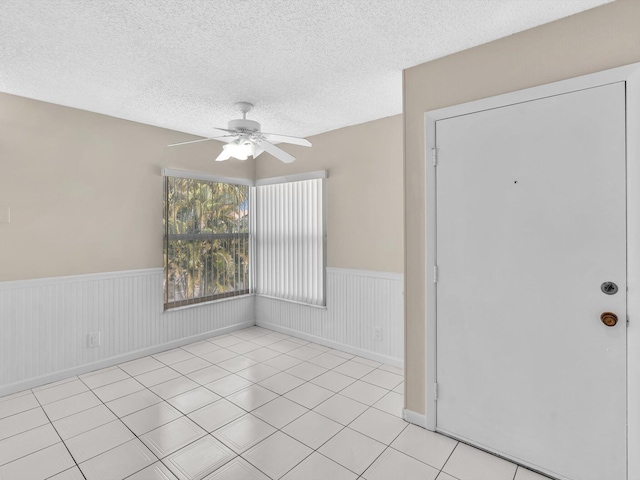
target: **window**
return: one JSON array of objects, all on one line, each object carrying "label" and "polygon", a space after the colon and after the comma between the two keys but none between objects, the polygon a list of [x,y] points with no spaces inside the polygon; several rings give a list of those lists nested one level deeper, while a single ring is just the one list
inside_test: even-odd
[{"label": "window", "polygon": [[[256,216],[257,294],[315,305],[325,305],[325,227],[324,182],[326,171],[285,178],[258,180],[256,190]],[[297,180],[301,177],[311,179]]]},{"label": "window", "polygon": [[250,183],[238,184],[212,179],[172,177],[165,170],[164,246],[165,252],[164,305],[166,309],[250,293],[251,289],[250,272],[250,214],[249,209],[251,190]]}]

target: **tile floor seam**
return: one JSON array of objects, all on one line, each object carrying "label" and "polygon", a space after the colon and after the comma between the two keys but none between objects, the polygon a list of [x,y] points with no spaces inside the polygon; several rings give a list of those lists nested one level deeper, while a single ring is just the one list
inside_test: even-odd
[{"label": "tile floor seam", "polygon": [[[284,396],[294,390],[303,386],[306,384],[310,383],[315,386],[321,388],[325,388],[314,384],[310,381],[318,377],[313,377],[312,379],[308,380],[303,379],[299,377],[295,377],[295,375],[291,375],[298,379],[302,381],[303,381],[303,383],[283,394],[282,395],[269,389],[266,387],[262,387],[279,396],[284,397],[293,402],[303,407],[309,409],[307,410],[313,410],[314,407],[311,409],[303,405],[296,401]],[[260,382],[252,382],[254,386],[255,385],[261,386],[263,385],[259,385],[259,383],[280,373],[286,373],[285,369],[276,373],[259,381]],[[331,398],[337,394],[337,392],[332,392],[332,395],[326,399],[321,402],[322,403],[323,403]],[[246,412],[248,413],[259,408],[264,405],[266,405],[266,403],[250,411]],[[267,402],[268,403],[269,403],[277,398],[277,397]],[[250,387],[251,386],[248,386],[243,389],[239,390],[240,391]],[[325,389],[326,390],[330,391],[331,390]],[[238,405],[240,408],[243,408]],[[315,406],[317,407],[319,404]],[[232,394],[229,395],[233,395],[233,392]]]},{"label": "tile floor seam", "polygon": [[[129,442],[134,440],[138,440],[144,444],[140,439],[126,423],[122,421],[122,418],[118,416],[118,414],[112,410],[109,406],[98,397],[98,398],[107,409],[116,417],[117,421],[119,421],[134,437],[135,438],[125,441],[125,442],[108,449],[90,458],[85,459],[82,463],[87,462],[87,461],[97,457],[104,454]],[[76,464],[86,480],[86,477],[82,469],[75,459],[72,454],[72,457],[76,463]],[[86,432],[92,431],[101,427],[94,427],[94,428],[87,431],[82,433],[88,433]],[[158,461],[159,459],[155,453],[149,449],[150,452],[155,456]],[[143,385],[144,389],[148,388]],[[65,442],[65,446],[66,448],[66,444]],[[71,454],[70,450],[69,453]],[[143,390],[138,390],[141,391]],[[118,397],[121,398],[123,397]],[[67,449],[68,451],[68,446]]]},{"label": "tile floor seam", "polygon": [[[234,454],[234,456],[233,456],[218,466],[214,471],[210,472],[203,477],[201,478],[205,478],[212,474],[217,470],[218,470],[226,465],[235,459],[240,457],[240,455],[236,454],[231,450]],[[175,474],[173,474],[173,470],[167,464],[164,460],[173,454],[170,454],[166,456],[159,460],[159,462],[163,465],[175,476]],[[135,472],[124,479],[123,480],[127,479],[148,467],[145,467]],[[206,437],[207,436],[205,436],[189,444],[190,445]],[[210,434],[207,435],[210,436],[215,440],[220,441],[214,437]],[[185,445],[184,447],[180,447],[182,448],[176,451],[180,451],[183,448],[184,448],[189,445]]]},{"label": "tile floor seam", "polygon": [[[175,397],[196,389],[200,387],[207,387],[204,385],[200,384],[196,381],[192,380],[187,376],[189,374],[183,374],[172,368],[168,365],[164,365],[166,366],[160,368],[168,368],[176,372],[179,376],[147,387],[138,381],[144,388],[148,390],[152,393],[160,397],[163,401],[168,402],[166,401]],[[159,386],[180,378],[182,377],[192,381],[197,384],[196,386],[185,391],[169,397],[165,398],[153,391],[151,388]]]},{"label": "tile floor seam", "polygon": [[[341,428],[328,438],[316,448],[314,449],[308,445],[293,437],[286,432],[281,432],[293,438],[297,441],[311,448],[316,452],[328,458],[330,458],[318,451],[320,450],[319,449],[327,443],[346,428],[348,428],[344,425],[340,424],[338,422],[334,422],[339,424]],[[313,412],[319,415],[321,415],[319,413],[315,412]],[[338,463],[333,460],[335,463]],[[323,418],[327,418],[329,417],[325,417]],[[312,411],[314,410],[309,410]]]},{"label": "tile floor seam", "polygon": [[[318,454],[322,455],[322,453],[318,452],[319,449],[346,428],[358,418],[366,412],[369,408],[373,408],[373,406],[364,404],[363,403],[353,399],[350,399],[358,403],[367,407],[364,411],[351,421],[349,424],[345,425],[340,424],[342,428],[324,442],[315,449],[308,455],[303,459],[295,465],[288,471],[283,474],[282,477],[286,476],[289,472],[295,468],[307,458],[315,452],[320,453]],[[316,407],[329,400],[333,397],[339,393],[340,392],[332,392],[332,395],[321,402],[317,405],[311,409],[307,410],[312,411],[319,415],[320,415],[327,419],[332,420],[321,413],[314,410]],[[389,448],[391,443],[407,428],[408,424],[401,430],[401,431],[389,444],[384,446],[386,447],[380,455],[388,448]],[[316,378],[322,374],[319,375],[311,379],[306,381],[302,384],[295,388],[299,388],[302,386],[307,383],[312,383],[312,385],[316,385],[311,382],[311,381]],[[368,437],[369,438],[375,441],[384,445],[384,443],[380,442],[377,440],[365,434],[356,431],[356,432]],[[290,435],[289,435],[281,429],[276,430],[280,431],[284,434],[289,436],[295,440],[301,443],[303,442],[301,442]],[[380,456],[378,456],[368,465],[364,471],[370,467],[377,459]],[[340,465],[345,468],[357,475],[358,475],[358,473],[351,470],[347,467],[343,465],[339,464]],[[303,405],[302,405],[287,397],[284,397],[299,405],[306,408],[308,408]],[[299,417],[288,423],[292,423],[300,417]],[[323,455],[324,456],[330,460],[336,463],[335,461],[330,459],[330,458]],[[279,397],[276,397],[276,399],[272,399],[269,403],[275,400]],[[341,391],[349,387],[345,386]],[[329,369],[326,371],[331,371],[334,369]],[[284,395],[279,395],[283,397],[287,394],[282,394]],[[390,392],[393,390],[384,389],[389,391]],[[282,427],[283,428],[287,427],[286,426],[286,425]],[[377,386],[380,388],[384,388],[385,387],[381,387]],[[266,438],[262,440],[262,441],[266,440]],[[244,459],[248,461],[250,460],[246,459]],[[382,413],[386,413],[388,412],[384,412]],[[326,373],[325,371],[323,374]],[[352,384],[355,383],[354,381]],[[305,361],[308,362],[308,360]],[[300,377],[295,377],[298,378]],[[300,379],[303,380],[305,379]],[[329,389],[324,389],[327,390]],[[350,397],[345,397],[348,398]],[[425,462],[420,462],[423,463]]]},{"label": "tile floor seam", "polygon": [[[43,411],[49,422],[60,439],[60,441],[63,445],[69,455],[69,456],[83,476],[86,480],[86,477],[80,468],[78,463],[66,444],[62,438],[60,434],[51,420],[48,414],[36,396],[34,396],[40,407]],[[62,472],[58,472],[51,476],[57,475]],[[36,453],[32,452],[30,453]],[[32,393],[33,395],[33,390]]]},{"label": "tile floor seam", "polygon": [[[393,447],[390,443],[389,448],[390,448],[397,452],[407,456],[415,460],[436,470],[438,470],[439,473],[442,472],[442,468],[439,468],[431,464],[417,458],[413,456],[408,453],[402,451],[395,447]],[[402,433],[402,432],[398,435],[399,437]],[[394,440],[394,442],[397,438],[397,436]],[[453,476],[447,473],[447,475]],[[402,431],[406,430],[406,428]],[[449,458],[448,456],[447,459]]]},{"label": "tile floor seam", "polygon": [[[347,467],[324,455],[320,452],[319,451],[320,448],[327,443],[337,435],[345,429],[349,427],[350,424],[354,422],[368,410],[368,408],[372,408],[373,407],[369,407],[365,410],[355,418],[349,424],[345,425],[343,425],[338,422],[337,422],[340,426],[341,424],[341,428],[316,448],[314,449],[308,445],[305,444],[299,440],[285,432],[283,430],[286,426],[287,425],[284,426],[280,429],[276,429],[276,432],[274,432],[267,437],[266,437],[258,443],[260,443],[265,440],[279,431],[285,435],[289,436],[291,438],[296,441],[305,445],[309,448],[311,448],[313,451],[281,476],[282,477],[286,476],[290,471],[294,469],[301,463],[311,455],[314,453],[317,453],[327,458],[333,462],[338,464],[350,471],[356,475],[358,475],[358,473],[351,470]],[[409,424],[407,423],[403,428],[393,439],[389,444],[385,444],[376,439],[356,430],[350,429],[351,430],[384,445],[385,445],[385,449],[368,465],[367,466],[363,472],[364,473],[377,459],[383,453],[388,449],[386,448],[390,448],[391,444],[397,437],[401,435],[403,431],[407,428]],[[326,418],[330,420],[335,421],[325,416],[318,412],[316,412],[312,409],[308,409],[308,412],[307,412],[300,417],[298,417],[287,424],[288,425],[293,422],[310,412],[313,412]],[[329,400],[332,397],[328,397],[325,401]],[[251,463],[250,460],[245,458],[245,460]],[[423,462],[420,463],[422,463],[429,466],[431,466]],[[239,455],[242,456],[246,451]],[[273,401],[277,399],[278,398],[271,400]],[[337,396],[337,393],[333,394]],[[247,449],[248,452],[251,449]],[[256,468],[258,468],[257,465]],[[310,382],[305,382],[308,383]],[[285,395],[280,395],[283,396]],[[320,402],[323,403],[325,402]],[[362,402],[357,402],[360,403]],[[361,404],[364,405],[366,404]],[[385,413],[387,412],[382,412]]]},{"label": "tile floor seam", "polygon": [[[79,375],[77,376],[78,380],[83,380],[89,378],[118,369],[126,375],[132,377],[129,373],[123,370],[120,366],[120,363],[112,366],[103,368],[89,372],[85,374]],[[123,380],[121,379],[101,385],[99,386],[106,386],[117,382]],[[87,384],[83,382],[89,388]],[[94,388],[99,388],[98,386]]]},{"label": "tile floor seam", "polygon": [[[320,455],[322,455],[333,462],[339,465],[358,476],[357,478],[360,478],[362,474],[359,474],[348,467],[331,458],[316,450]],[[347,428],[349,427],[345,426],[343,428],[332,437],[329,439],[322,445],[318,447],[318,450],[325,444],[329,442],[329,441]],[[363,473],[367,470],[365,469],[362,473]],[[370,464],[366,467],[369,468]],[[360,432],[355,432],[358,433]]]},{"label": "tile floor seam", "polygon": [[358,478],[365,478],[364,475],[369,469],[387,450],[391,448],[390,445],[387,445],[385,449],[364,469],[360,477]]},{"label": "tile floor seam", "polygon": [[235,452],[231,446],[227,445],[224,441],[215,437],[214,438],[224,444],[228,448],[236,454],[236,458],[241,458],[252,465],[252,466],[271,479],[272,477],[262,470],[248,459],[242,456],[249,451],[255,446],[261,443],[269,438],[278,432],[280,430],[276,430],[255,444],[245,450],[239,454]]},{"label": "tile floor seam", "polygon": [[[317,453],[321,455],[335,463],[338,463],[318,451],[322,446],[334,437],[340,432],[347,426],[343,426],[341,429],[329,438],[322,444],[315,449],[304,443],[280,429],[276,429],[276,431],[272,433],[256,444],[257,445],[263,441],[279,432],[287,436],[297,442],[303,445],[312,450],[312,451],[292,467],[284,473],[282,474],[280,478],[286,476],[289,472],[297,467],[301,463],[309,457],[315,453]],[[247,452],[252,449],[255,445],[250,448],[246,450],[241,454],[238,455],[255,467],[259,469],[260,468],[255,465],[248,459],[242,456]],[[266,472],[262,472],[270,478]],[[344,468],[348,468],[342,465]]]},{"label": "tile floor seam", "polygon": [[[0,423],[4,420],[24,413],[33,411],[34,410],[41,409],[45,415],[46,417],[46,412],[44,412],[44,409],[39,404],[39,406],[10,415],[1,419],[0,418]],[[27,432],[44,425],[43,423],[42,425],[38,425],[8,436],[4,438],[0,439],[0,442],[13,437],[20,434]],[[47,420],[51,423],[49,419],[47,416]]]},{"label": "tile floor seam", "polygon": [[[253,360],[257,362],[255,365],[263,364],[268,361],[280,357],[284,356],[290,357],[299,361],[298,365],[304,363],[308,363],[324,369],[325,371],[319,374],[314,376],[308,380],[293,376],[302,382],[301,384],[281,394],[261,385],[259,383],[281,373],[287,373],[290,375],[286,370],[289,368],[283,370],[276,368],[277,371],[271,375],[260,380],[255,382],[250,380],[251,384],[245,388],[253,385],[257,385],[269,391],[276,395],[276,397],[263,404],[258,407],[251,410],[247,410],[244,408],[228,400],[228,396],[233,395],[233,392],[225,396],[219,395],[219,399],[205,405],[187,414],[185,414],[179,410],[180,415],[181,416],[173,420],[175,420],[182,417],[186,417],[193,421],[187,416],[209,406],[218,401],[224,399],[233,404],[245,412],[243,416],[249,414],[256,418],[260,418],[250,412],[252,412],[271,403],[282,397],[300,406],[306,410],[303,414],[289,421],[283,425],[279,428],[272,425],[267,422],[266,423],[276,430],[266,437],[262,439],[254,445],[240,454],[233,457],[229,461],[239,457],[243,459],[248,462],[260,471],[262,472],[262,470],[249,461],[247,458],[243,457],[243,455],[254,447],[272,436],[278,432],[280,432],[295,441],[305,446],[311,450],[309,454],[305,456],[288,470],[282,474],[284,475],[288,474],[292,470],[296,468],[299,464],[306,460],[309,456],[315,453],[329,459],[330,461],[335,462],[318,451],[322,446],[328,442],[337,435],[350,425],[371,408],[374,408],[378,411],[389,414],[377,408],[372,405],[368,405],[358,401],[359,400],[350,399],[365,407],[365,410],[356,417],[350,421],[348,425],[337,424],[340,425],[340,429],[328,438],[316,448],[312,448],[305,444],[301,442],[291,435],[290,435],[282,430],[303,416],[310,412],[313,412],[317,415],[319,415],[332,421],[334,421],[329,418],[314,410],[318,406],[334,397],[344,390],[357,381],[362,379],[362,377],[354,379],[353,377],[348,377],[353,380],[350,384],[335,391],[334,391],[313,383],[313,380],[326,373],[334,370],[334,369],[352,359],[345,359],[342,357],[344,361],[338,364],[331,368],[324,367],[324,366],[315,364],[308,361],[330,351],[326,350],[324,351],[320,350],[316,350],[320,353],[304,360],[287,354],[292,351],[302,347],[306,345],[299,344],[301,346],[287,352],[280,352],[273,349],[269,349],[268,345],[262,345],[252,342],[253,343],[258,346],[258,348],[250,351],[253,351],[262,348],[266,348],[270,350],[276,354],[276,355],[267,359],[259,361]],[[331,393],[330,396],[324,399],[318,404],[309,409],[308,407],[297,402],[285,396],[288,393],[309,383],[315,387],[317,387]],[[181,347],[177,347],[193,356],[192,358],[200,358],[206,361],[211,364],[202,368],[186,374],[183,374],[171,367],[180,361],[170,365],[163,362],[150,355],[149,357],[153,358],[165,366],[174,371],[180,376],[175,378],[188,378],[187,375],[211,366],[217,366],[226,371],[230,374],[220,378],[221,379],[227,376],[232,375],[236,375],[243,370],[236,372],[232,372],[220,366],[216,363],[211,362],[197,354],[195,354],[186,350]],[[150,391],[152,394],[157,395],[151,388],[144,385],[135,378],[138,376],[162,368],[162,365],[147,372],[140,373],[139,375],[132,375],[127,372],[120,367],[120,365],[116,365],[115,367],[124,372],[129,378],[133,378],[138,384],[142,385],[142,389],[120,397],[115,398],[108,401],[113,401],[119,399],[125,398],[141,391],[146,390]],[[125,425],[129,431],[133,434],[134,438],[128,441],[130,441],[141,438],[133,432],[122,420],[124,418],[129,415],[131,415],[145,409],[150,407],[149,406],[130,412],[125,415],[121,417],[112,410],[102,399],[98,397],[100,404],[104,405],[108,410],[114,414],[117,420],[121,423]],[[157,404],[163,403],[171,406],[168,400],[182,394],[187,393],[196,389],[197,388],[202,387],[206,388],[214,393],[217,393],[205,386],[208,384],[200,384],[198,382],[194,382],[199,384],[196,387],[190,389],[173,396],[165,398],[160,397],[161,401]],[[228,424],[232,422],[237,419],[233,419],[223,425],[218,426],[218,428],[212,432],[208,432],[202,437],[182,446],[178,451],[183,448],[207,436],[209,436],[215,439],[213,433]],[[373,384],[369,382],[363,381],[363,382],[385,390],[386,391],[382,398],[388,394],[389,392],[393,391],[393,388],[397,388],[397,385],[390,389]],[[386,447],[380,455],[389,448],[391,443],[407,428],[408,424],[391,440],[392,441],[388,444],[381,443]],[[222,349],[222,350],[227,350],[235,355],[229,358],[241,357],[247,358],[249,357],[244,357],[244,354],[239,354],[223,347],[216,345],[219,348],[215,351]],[[78,377],[79,380],[87,387],[89,392],[90,392],[95,396],[94,390],[87,385],[83,380],[84,379]],[[95,408],[95,406],[76,412],[73,413],[73,414],[62,417],[58,420],[83,412],[91,408]],[[94,388],[98,388],[116,383],[119,381],[126,380],[127,379],[117,380]],[[365,469],[365,471],[379,458],[379,454],[373,461],[369,463]],[[251,342],[252,339],[245,339],[240,337],[236,337],[242,342]],[[65,442],[61,438],[56,428],[56,433],[64,445],[68,449]],[[79,464],[75,460],[72,454],[69,452],[76,466],[79,468]],[[377,440],[365,434],[359,433],[377,442]],[[152,386],[160,385],[167,382],[172,380],[168,380]],[[49,422],[53,425],[49,416],[45,413]],[[162,464],[166,466],[163,459],[158,459]],[[113,448],[99,454],[101,455],[117,447],[113,447]],[[264,336],[269,335],[269,333],[263,333],[259,336]],[[136,474],[138,472],[132,472],[129,476]],[[93,429],[87,430],[90,431],[101,427],[94,427]],[[277,341],[283,341],[288,339],[285,338]],[[76,395],[73,395],[65,398],[70,398]],[[43,407],[38,400],[41,409]],[[201,428],[202,428],[196,421],[195,423]],[[220,442],[224,445],[227,446],[223,441]],[[342,465],[340,465],[350,471],[352,471]],[[376,367],[373,371],[381,367]],[[84,477],[84,474],[80,468],[80,470]],[[225,465],[229,462],[225,462],[223,465]],[[355,472],[352,472],[356,475],[359,475]],[[82,392],[79,394],[86,393],[87,392]],[[153,454],[157,459],[157,455]],[[232,335],[233,331],[229,334]],[[244,390],[243,388],[238,391]],[[140,358],[146,358],[145,356]],[[392,373],[391,371],[386,373]],[[91,458],[95,458],[97,455]],[[220,468],[222,465],[221,465],[217,468]],[[29,391],[33,394],[31,390]],[[183,361],[190,360],[188,359]],[[245,353],[249,353],[249,351]]]},{"label": "tile floor seam", "polygon": [[[232,372],[220,366],[216,363],[211,362],[202,356],[196,354],[192,354],[199,358],[206,361],[212,365],[208,366],[216,366],[226,371],[230,374],[237,374],[237,372]],[[188,374],[189,375],[198,371],[203,370],[210,367],[204,367],[200,369],[194,371],[187,374],[183,374],[173,368],[172,369],[172,365],[164,365],[169,368],[170,368],[180,375],[188,378]],[[225,350],[230,352],[234,354],[234,357],[230,357],[228,360],[242,355],[234,352],[223,347],[219,347],[216,351],[221,350]],[[160,383],[166,383],[165,381]],[[212,353],[211,351],[207,353]],[[176,363],[181,363],[180,361]],[[200,386],[205,386],[204,384]],[[207,382],[210,383],[212,382]]]},{"label": "tile floor seam", "polygon": [[[311,382],[314,378],[317,378],[317,376],[309,380],[305,380],[298,377],[295,377],[303,381],[303,383],[288,392],[287,392],[284,394],[281,395],[276,392],[272,392],[279,396],[275,398],[257,408],[253,410],[252,411],[256,410],[261,407],[276,400],[278,398],[282,397],[286,398],[294,403],[303,407],[303,408],[307,408],[306,406],[302,405],[294,400],[291,399],[287,397],[285,397],[286,393],[289,393],[291,391],[301,387],[306,384]],[[320,453],[318,454],[322,455],[318,450],[319,448],[334,437],[345,428],[347,427],[343,425],[341,425],[342,428],[337,432],[320,445],[316,449],[312,449],[312,452],[308,455],[304,457],[301,461],[297,463],[289,470],[282,475],[282,477],[286,476],[289,472],[295,468],[302,462],[311,455],[315,452]],[[276,428],[276,431],[272,433],[266,437],[256,444],[256,445],[260,443],[273,435],[279,431],[285,435],[286,435],[296,441],[304,445],[303,443],[293,437],[282,430],[284,428],[291,423],[292,423],[300,417],[297,417],[297,418],[288,423],[281,428],[277,428],[270,424],[273,428]],[[244,452],[241,452],[243,453],[238,455],[263,473],[268,476],[266,473],[261,470],[248,459],[242,455],[253,448],[253,445],[252,447],[248,449]],[[338,392],[332,392],[332,395],[326,399],[321,402],[320,404],[323,403],[331,398],[336,395],[337,395]],[[278,374],[279,373],[286,372],[286,370],[282,370],[277,373],[271,376],[274,376]],[[286,355],[286,352],[280,352],[280,355],[277,356]],[[309,411],[302,415],[307,415],[305,414],[311,411],[315,411],[312,409],[306,409]],[[221,440],[220,441],[228,447],[231,448],[225,443]],[[265,380],[268,378],[272,378],[271,377],[267,377],[267,378],[261,380],[260,381],[260,382]],[[235,420],[235,419],[227,423],[226,425],[228,425],[228,423],[230,423]],[[246,413],[251,414],[251,410]],[[254,383],[254,385],[258,385],[258,383]],[[314,412],[320,415],[321,415],[320,413],[316,412]],[[325,419],[329,417],[325,417],[322,415]],[[307,445],[306,446],[309,448],[312,448]],[[303,360],[303,362],[306,362],[306,360]],[[331,371],[331,369],[330,369],[326,371]],[[352,472],[355,473],[357,476],[357,473],[356,472]],[[210,434],[213,435],[213,432]],[[274,357],[272,358],[276,358],[278,357]],[[262,363],[264,362],[260,362],[258,363]],[[312,385],[316,385],[314,384],[312,383]],[[226,397],[222,397],[225,398],[226,400]],[[238,406],[241,408],[243,407]],[[222,428],[222,425],[221,427],[218,428]],[[329,457],[324,456],[327,458]],[[345,468],[347,467],[342,466]],[[315,406],[317,407],[319,404],[318,405]],[[322,372],[325,373],[327,372]],[[322,388],[324,387],[319,387]],[[329,389],[324,389],[327,390]]]},{"label": "tile floor seam", "polygon": [[[157,370],[166,366],[167,365],[165,365],[158,361],[158,363],[161,363],[161,366],[159,366],[150,370],[143,372],[140,373],[136,375],[132,375],[127,372],[119,365],[125,365],[123,364],[116,365],[120,368],[133,378],[134,377],[148,373]],[[151,357],[152,359],[151,355],[147,355],[147,356],[142,357],[124,363],[133,363],[143,359]]]},{"label": "tile floor seam", "polygon": [[[305,456],[288,470],[283,473],[279,478],[283,478],[284,477],[292,470],[296,468],[299,464],[303,462],[314,453],[316,452],[316,450],[312,450],[309,454]],[[297,442],[300,443],[308,448],[311,448],[301,442],[290,436],[288,436]],[[259,468],[249,461],[249,459],[243,457],[246,461],[250,463],[255,467]],[[269,476],[266,472],[262,472],[266,474],[265,475]],[[284,432],[280,432],[286,435],[288,435]],[[275,431],[274,434],[276,433]]]},{"label": "tile floor seam", "polygon": [[[154,461],[150,464],[140,469],[133,472],[122,479],[123,480],[125,480],[141,471],[158,462],[161,462],[161,459],[158,459],[154,452],[149,449],[154,456],[156,456],[156,461]],[[138,440],[144,444],[137,436],[136,438],[122,444],[118,446],[121,446],[134,440]],[[81,470],[79,466],[78,467],[83,475],[84,477],[84,472]],[[86,476],[85,475],[85,480],[86,480]],[[113,448],[117,448],[119,447],[115,447]],[[106,453],[106,450],[105,452],[102,453]]]},{"label": "tile floor seam", "polygon": [[[345,425],[345,428],[350,427],[357,419],[366,414],[369,409],[374,407],[368,405],[368,408],[352,420],[349,424]],[[391,446],[391,443],[397,439],[408,426],[408,422],[402,429],[386,446],[389,447]],[[351,430],[355,431],[363,435],[384,445],[385,443],[358,430],[351,428]],[[386,414],[391,415],[386,412],[381,412]]]},{"label": "tile floor seam", "polygon": [[[197,422],[196,421],[191,419],[190,416],[191,415],[218,402],[222,400],[226,400],[230,403],[231,403],[235,406],[245,411],[245,414],[251,412],[248,412],[241,407],[228,400],[224,397],[221,396],[221,398],[209,404],[203,406],[187,414],[183,414],[181,415],[185,416],[193,421],[197,424]],[[217,428],[221,428],[229,423],[230,423],[240,417],[237,417],[224,424]],[[210,434],[214,431],[210,432],[207,432]],[[203,428],[204,429],[205,428],[201,426],[201,428]],[[180,413],[182,413],[181,410]]]},{"label": "tile floor seam", "polygon": [[[52,444],[43,447],[36,450],[29,451],[29,453],[16,457],[9,461],[4,463],[0,464],[0,468],[26,457],[30,455],[41,451],[51,447],[58,444],[58,443],[62,443],[62,441],[60,442],[56,442]],[[57,430],[56,433],[57,435]]]},{"label": "tile floor seam", "polygon": [[[95,405],[88,407],[68,415],[65,415],[53,421],[58,421],[76,414],[79,413],[89,410],[96,407],[98,405]],[[101,399],[90,390],[89,392],[101,402],[102,403],[103,403]],[[41,404],[40,408],[43,408],[44,411],[48,418],[49,418],[49,416],[45,408]],[[81,393],[67,398],[70,398],[88,393],[88,392],[83,392]],[[48,406],[58,402],[53,402],[49,404],[45,404]],[[54,422],[50,420],[51,424],[52,423]]]},{"label": "tile floor seam", "polygon": [[[136,439],[140,440],[151,452],[159,461],[161,461],[171,455],[192,444],[208,436],[214,436],[209,433],[192,420],[188,418],[200,428],[205,431],[205,435],[204,435],[186,443],[176,450],[166,454],[162,457],[160,457],[152,450],[146,444],[143,440],[136,436]],[[179,419],[179,418],[171,421],[157,428],[161,428]],[[149,433],[151,432],[146,432]]]},{"label": "tile floor seam", "polygon": [[[446,472],[444,472],[444,470],[445,467],[451,458],[453,454],[460,444],[460,443],[458,440],[456,444],[450,453],[447,457],[446,461],[443,464],[440,470],[440,472],[443,472],[449,475],[451,475]],[[456,478],[458,477],[453,477]]]},{"label": "tile floor seam", "polygon": [[[37,394],[45,392],[50,389],[44,389],[37,392],[32,392],[34,396],[38,402],[42,407],[55,403],[66,400],[74,396],[82,393],[86,393],[86,391],[77,393],[67,396],[59,398],[56,400],[45,403],[41,402]],[[77,377],[77,381],[79,381],[88,389],[87,392],[92,390]],[[53,389],[67,384],[63,384],[61,385],[57,385],[50,388]],[[66,383],[72,383],[71,381]]]},{"label": "tile floor seam", "polygon": [[[136,435],[135,437],[101,452],[85,459],[79,463],[75,459],[72,453],[72,457],[80,469],[80,464],[84,463],[97,457],[101,455],[117,448],[125,444],[138,438]],[[127,426],[118,418],[108,423],[113,423],[119,420],[125,427]],[[87,433],[97,429],[101,427],[97,427],[95,428],[83,433]],[[63,439],[63,444],[64,442],[66,447],[66,444]]]},{"label": "tile floor seam", "polygon": [[[56,386],[63,385],[69,383],[75,379],[79,379],[77,375],[69,378],[50,382],[46,384],[38,386],[28,390],[30,392],[34,394],[37,392],[43,391]],[[16,394],[18,393],[20,392],[16,392]]]}]

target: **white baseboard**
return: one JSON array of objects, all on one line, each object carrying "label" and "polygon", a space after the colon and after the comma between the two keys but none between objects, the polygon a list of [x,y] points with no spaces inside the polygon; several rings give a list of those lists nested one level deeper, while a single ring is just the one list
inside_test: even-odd
[{"label": "white baseboard", "polygon": [[254,326],[256,322],[252,321],[233,325],[202,333],[146,348],[111,357],[90,363],[19,382],[11,384],[0,386],[0,397],[28,389],[65,379],[66,378],[86,373],[122,363],[139,358],[192,343],[209,338],[222,335],[234,331]]},{"label": "white baseboard", "polygon": [[[194,341],[200,335],[212,335],[228,327],[255,324],[255,296],[241,296],[225,301],[205,303],[189,308],[164,310],[163,269],[146,269],[5,282],[0,282],[0,368],[0,394],[54,381],[76,373],[98,368],[178,345],[183,341]],[[90,348],[87,341],[88,333],[100,332],[99,348]]]},{"label": "white baseboard", "polygon": [[405,366],[403,360],[391,357],[337,342],[331,341],[320,337],[270,323],[261,320],[257,320],[255,325],[265,328],[312,342],[349,353],[355,355],[402,369]]},{"label": "white baseboard", "polygon": [[403,409],[403,416],[404,420],[410,423],[414,424],[423,428],[426,428],[426,415],[415,412],[407,409]]}]

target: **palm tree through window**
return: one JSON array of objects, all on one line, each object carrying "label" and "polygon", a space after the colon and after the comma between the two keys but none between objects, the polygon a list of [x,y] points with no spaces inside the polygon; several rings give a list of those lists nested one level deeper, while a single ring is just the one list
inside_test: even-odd
[{"label": "palm tree through window", "polygon": [[165,182],[164,227],[165,270],[164,287],[165,294],[164,305],[166,309],[250,293],[249,251],[250,247],[249,204],[250,186],[167,176]]}]

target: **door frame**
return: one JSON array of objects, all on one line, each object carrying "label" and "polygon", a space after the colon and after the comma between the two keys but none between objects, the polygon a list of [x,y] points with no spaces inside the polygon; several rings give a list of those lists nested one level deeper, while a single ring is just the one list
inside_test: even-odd
[{"label": "door frame", "polygon": [[627,227],[627,245],[639,245],[636,249],[627,249],[627,312],[628,316],[627,335],[627,479],[640,478],[640,455],[630,456],[629,452],[640,452],[640,62],[624,66],[488,98],[426,112],[424,116],[425,126],[426,249],[425,280],[426,289],[425,348],[426,389],[425,394],[425,425],[428,430],[437,431],[437,403],[436,399],[437,359],[436,277],[437,253],[436,236],[437,216],[436,154],[436,121],[448,118],[511,105],[619,82],[625,82],[626,129],[627,209],[626,217]]}]

